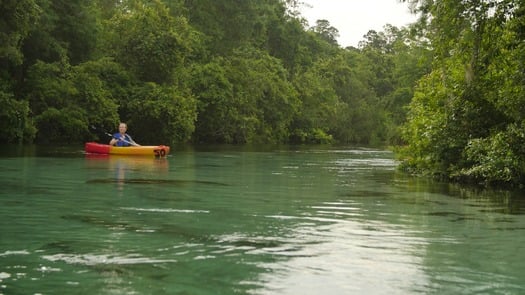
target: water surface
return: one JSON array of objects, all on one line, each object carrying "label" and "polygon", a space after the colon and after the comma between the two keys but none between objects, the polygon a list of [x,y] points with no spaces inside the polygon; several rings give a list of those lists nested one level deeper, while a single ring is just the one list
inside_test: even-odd
[{"label": "water surface", "polygon": [[0,294],[363,294],[525,294],[525,202],[522,192],[478,191],[406,176],[397,172],[393,154],[387,151],[361,148],[297,148],[285,147],[257,151],[238,148],[176,151],[166,159],[90,156],[75,148],[47,149],[43,152],[15,152],[4,150],[0,160]]}]

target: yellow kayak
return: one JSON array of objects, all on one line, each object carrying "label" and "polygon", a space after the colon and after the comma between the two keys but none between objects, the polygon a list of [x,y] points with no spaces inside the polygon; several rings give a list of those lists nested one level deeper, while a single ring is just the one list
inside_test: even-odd
[{"label": "yellow kayak", "polygon": [[148,156],[163,157],[169,154],[170,148],[171,147],[163,145],[153,146],[139,146],[119,147],[93,142],[87,142],[85,145],[85,153],[106,154],[123,155],[144,156]]}]

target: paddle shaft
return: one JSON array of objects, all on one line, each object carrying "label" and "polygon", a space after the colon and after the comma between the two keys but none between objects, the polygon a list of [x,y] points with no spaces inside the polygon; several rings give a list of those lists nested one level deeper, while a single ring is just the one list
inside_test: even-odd
[{"label": "paddle shaft", "polygon": [[[120,140],[121,140],[133,146],[140,146],[140,145],[134,142],[131,142],[124,139],[119,139]],[[105,131],[104,132],[105,134],[113,138],[114,138],[113,136],[113,135]],[[92,129],[96,130],[98,129],[94,126],[91,126]],[[103,130],[98,130],[101,131]],[[116,139],[117,139],[119,138],[115,138]]]},{"label": "paddle shaft", "polygon": [[119,138],[115,138],[112,134],[106,132],[106,136],[107,135],[111,137],[122,141],[129,144],[133,146],[139,146],[139,145],[133,142],[128,141],[125,139],[120,138],[120,139]]}]

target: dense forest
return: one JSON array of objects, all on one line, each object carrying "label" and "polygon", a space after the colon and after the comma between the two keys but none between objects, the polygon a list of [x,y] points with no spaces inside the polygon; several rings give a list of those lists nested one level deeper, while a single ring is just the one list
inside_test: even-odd
[{"label": "dense forest", "polygon": [[525,44],[525,0],[403,0],[420,19],[415,23],[402,29],[386,24],[382,32],[370,30],[357,47],[342,48],[337,42],[338,30],[324,19],[309,25],[300,14],[301,1],[294,0],[1,0],[0,26],[0,143],[78,143],[93,140],[106,142],[105,131],[114,131],[119,120],[127,122],[134,137],[144,144],[203,143],[305,143],[388,144],[398,146],[403,169],[412,173],[423,173],[448,179],[490,184],[525,185]]},{"label": "dense forest", "polygon": [[405,107],[410,101],[416,81],[430,71],[430,49],[406,28],[385,27],[385,32],[369,31],[358,48],[342,48],[337,44],[338,30],[322,19],[310,27],[298,12],[302,3],[288,0],[3,0],[2,7],[0,54],[0,97],[2,105],[0,142],[79,143],[90,140],[107,140],[102,131],[115,129],[119,121],[127,121],[131,134],[141,142],[170,144],[176,142],[215,143],[360,143],[401,142],[399,127],[406,117]]}]

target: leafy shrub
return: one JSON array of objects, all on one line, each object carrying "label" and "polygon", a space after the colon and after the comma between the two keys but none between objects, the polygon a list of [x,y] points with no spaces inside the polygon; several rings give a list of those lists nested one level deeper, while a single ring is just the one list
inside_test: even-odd
[{"label": "leafy shrub", "polygon": [[465,156],[471,163],[470,167],[461,169],[454,177],[471,181],[482,182],[486,184],[509,184],[516,185],[521,183],[524,178],[525,172],[525,149],[524,151],[525,138],[524,123],[521,127],[515,124],[511,124],[505,131],[498,132],[487,138],[471,140],[465,150]]}]

